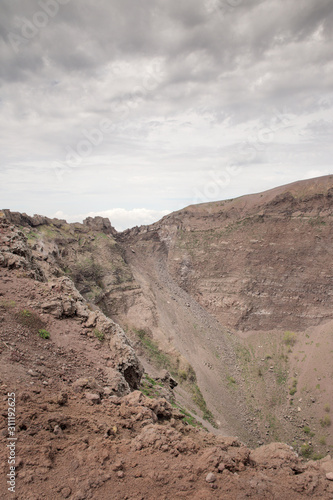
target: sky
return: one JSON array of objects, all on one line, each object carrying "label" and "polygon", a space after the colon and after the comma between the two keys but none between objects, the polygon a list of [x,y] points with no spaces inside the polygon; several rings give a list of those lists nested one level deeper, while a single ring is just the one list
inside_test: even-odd
[{"label": "sky", "polygon": [[108,217],[117,230],[153,222],[170,212],[191,204],[227,199],[268,189],[294,181],[333,173],[332,157],[333,147],[333,1],[328,0],[0,0],[0,208],[81,222],[87,216],[101,215]]}]

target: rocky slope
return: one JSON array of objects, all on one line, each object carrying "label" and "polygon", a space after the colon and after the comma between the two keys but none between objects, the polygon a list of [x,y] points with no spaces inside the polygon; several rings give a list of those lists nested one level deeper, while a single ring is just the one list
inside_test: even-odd
[{"label": "rocky slope", "polygon": [[[145,376],[148,383],[139,385],[144,371],[129,340],[119,325],[102,313],[93,302],[87,302],[59,265],[62,257],[57,253],[61,242],[50,243],[54,235],[39,237],[30,245],[31,228],[56,232],[58,221],[43,222],[41,226],[22,225],[22,218],[13,223],[14,214],[0,213],[0,367],[1,412],[0,429],[0,487],[1,497],[32,500],[70,498],[74,500],[95,499],[180,499],[193,498],[199,500],[214,499],[310,498],[333,499],[333,462],[330,456],[315,462],[306,462],[284,444],[274,443],[252,450],[235,438],[219,437],[188,424],[188,417],[163,397],[149,398],[142,392],[159,387],[170,400],[170,377],[162,376],[169,387],[160,387],[164,383]],[[9,451],[8,442],[13,443],[8,428],[8,410],[16,400],[15,445]],[[9,455],[15,459],[15,492],[8,492]],[[179,286],[173,290],[177,294],[173,302],[184,300]],[[90,238],[96,237],[94,230],[86,232],[84,225],[78,229]],[[70,248],[75,247],[77,239],[69,230]],[[194,313],[209,321],[199,305]],[[107,240],[114,237],[107,226]],[[194,308],[194,302],[190,301],[186,308]],[[145,296],[144,282],[139,291]],[[114,258],[118,259],[121,252],[117,250]],[[88,274],[87,288],[92,280]],[[170,286],[178,286],[172,279]]]},{"label": "rocky slope", "polygon": [[[312,447],[314,456],[325,454],[333,445],[331,425],[322,425],[329,408],[333,408],[331,353],[333,349],[332,334],[333,277],[331,270],[333,247],[333,175],[283,186],[267,192],[226,201],[192,206],[167,216],[155,224],[126,231],[118,236],[126,252],[126,259],[156,318],[155,324],[145,318],[146,326],[167,352],[174,346],[191,364],[196,372],[200,387],[223,432],[235,432],[247,442],[254,444],[281,439],[301,449],[305,442]],[[119,320],[125,325],[127,320],[125,316]]]}]

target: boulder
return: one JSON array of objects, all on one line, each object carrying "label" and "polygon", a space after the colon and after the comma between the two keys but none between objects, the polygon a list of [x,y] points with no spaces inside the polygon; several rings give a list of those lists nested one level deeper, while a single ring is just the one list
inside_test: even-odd
[{"label": "boulder", "polygon": [[93,404],[99,404],[101,401],[100,395],[96,393],[85,392],[85,396],[87,400]]},{"label": "boulder", "polygon": [[49,301],[42,304],[41,307],[43,311],[56,317],[57,318],[61,318],[63,314],[63,310],[62,301],[59,299],[53,299]]},{"label": "boulder", "polygon": [[87,328],[91,328],[95,327],[97,319],[97,313],[94,311],[90,311],[86,322],[85,325]]},{"label": "boulder", "polygon": [[74,382],[73,385],[73,389],[77,392],[81,392],[85,389],[89,389],[94,392],[99,394],[103,394],[103,389],[102,387],[94,378],[90,377],[84,378],[86,377],[82,377]]},{"label": "boulder", "polygon": [[100,232],[104,232],[106,234],[116,235],[117,231],[113,227],[111,224],[110,220],[108,218],[104,218],[100,216],[95,216],[97,217],[90,217],[86,218],[83,222],[83,225],[88,226],[91,230]]},{"label": "boulder", "polygon": [[129,342],[124,333],[119,327],[117,334],[112,337],[109,344],[114,363],[114,368],[121,372],[131,389],[138,389],[142,375],[144,370],[133,349],[129,344]]},{"label": "boulder", "polygon": [[251,464],[257,466],[265,468],[275,468],[275,469],[283,467],[287,462],[289,466],[297,465],[298,461],[298,457],[291,449],[288,445],[281,443],[270,443],[270,444],[262,446],[254,450],[250,454],[249,459]]},{"label": "boulder", "polygon": [[207,474],[206,478],[206,482],[209,483],[214,483],[216,480],[216,475],[213,473],[211,472]]},{"label": "boulder", "polygon": [[130,388],[123,375],[118,371],[112,368],[108,367],[109,368],[105,368],[105,373],[107,377],[107,389],[110,390],[110,394],[112,393],[118,396],[122,396],[126,395],[130,393]]}]

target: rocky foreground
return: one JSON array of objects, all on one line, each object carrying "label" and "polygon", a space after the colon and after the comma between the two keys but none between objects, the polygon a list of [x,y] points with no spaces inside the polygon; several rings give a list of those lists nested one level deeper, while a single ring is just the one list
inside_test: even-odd
[{"label": "rocky foreground", "polygon": [[[46,280],[40,261],[33,256],[20,229],[2,216],[0,223],[0,374],[1,405],[0,484],[1,497],[30,500],[70,498],[74,500],[95,499],[218,499],[299,499],[304,498],[333,499],[333,461],[330,456],[315,462],[298,457],[288,445],[274,443],[251,450],[235,438],[217,436],[189,425],[181,412],[164,398],[150,399],[139,390],[143,369],[124,331],[97,308],[91,308],[68,277],[60,276]],[[14,394],[16,406],[15,441],[12,475],[15,484],[14,491],[7,491],[11,484],[7,482],[10,470],[8,442],[12,442],[8,427],[9,394]]]}]

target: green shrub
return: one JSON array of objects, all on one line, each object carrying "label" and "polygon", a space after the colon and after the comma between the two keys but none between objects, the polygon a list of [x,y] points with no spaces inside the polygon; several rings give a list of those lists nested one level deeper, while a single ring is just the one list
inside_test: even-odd
[{"label": "green shrub", "polygon": [[6,309],[11,309],[15,307],[16,306],[16,302],[13,300],[5,301],[7,300],[1,300],[0,303],[0,307]]},{"label": "green shrub", "polygon": [[331,424],[331,420],[329,416],[330,415],[325,415],[321,420],[320,418],[320,423],[322,427],[329,427]]},{"label": "green shrub", "polygon": [[213,427],[217,428],[217,425],[214,419],[214,417],[210,410],[207,407],[207,405],[198,385],[194,384],[192,388],[192,399],[195,404],[200,408],[203,413],[203,418],[209,422],[210,422]]},{"label": "green shrub", "polygon": [[321,438],[320,436],[319,443],[321,445],[326,445],[326,438],[327,437],[323,436]]},{"label": "green shrub", "polygon": [[188,365],[187,372],[187,376],[188,380],[192,382],[196,382],[196,374],[192,366],[190,365]]},{"label": "green shrub", "polygon": [[229,375],[227,377],[228,385],[231,386],[235,385],[236,383],[236,382],[235,378]]},{"label": "green shrub", "polygon": [[45,339],[49,339],[50,337],[50,333],[45,329],[41,329],[38,331],[38,335],[42,338]]},{"label": "green shrub", "polygon": [[289,393],[290,395],[294,395],[297,391],[297,379],[294,378],[292,382],[292,384],[290,388],[289,389]]},{"label": "green shrub", "polygon": [[307,434],[310,434],[311,431],[309,426],[304,426],[303,428],[303,432]]},{"label": "green shrub", "polygon": [[170,370],[171,375],[177,376],[178,372],[178,363],[172,359],[170,355],[165,354],[159,347],[157,342],[153,340],[149,334],[145,330],[141,330],[133,329],[140,339],[141,346],[153,364],[159,368],[164,368]]},{"label": "green shrub", "polygon": [[178,373],[179,378],[183,381],[186,381],[187,379],[187,372],[184,370],[179,370]]},{"label": "green shrub", "polygon": [[330,405],[326,404],[325,404],[324,408],[325,412],[328,412],[329,414],[330,410]]},{"label": "green shrub", "polygon": [[301,446],[300,453],[301,455],[306,458],[310,458],[313,452],[313,449],[311,445],[305,443]]},{"label": "green shrub", "polygon": [[284,334],[283,341],[286,345],[290,346],[294,346],[296,342],[297,338],[296,339],[296,334],[292,332],[288,331],[287,330]]},{"label": "green shrub", "polygon": [[140,330],[135,330],[135,332],[139,337],[142,341],[146,336],[146,331],[142,329],[138,329]]},{"label": "green shrub", "polygon": [[104,339],[105,338],[104,333],[97,329],[94,329],[94,335],[98,340],[102,342]]}]

